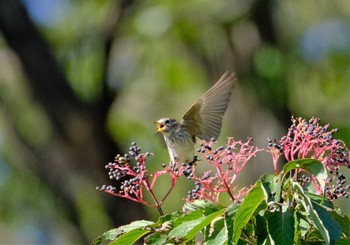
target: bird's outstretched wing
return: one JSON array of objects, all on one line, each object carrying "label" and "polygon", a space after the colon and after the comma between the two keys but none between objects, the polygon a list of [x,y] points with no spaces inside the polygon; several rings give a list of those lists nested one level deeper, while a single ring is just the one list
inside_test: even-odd
[{"label": "bird's outstretched wing", "polygon": [[198,101],[190,107],[190,109],[183,115],[183,119],[182,123],[188,128],[189,132],[192,136],[196,136],[204,140],[209,141],[212,137],[216,139],[218,138],[221,130],[223,116],[227,109],[231,94],[232,88],[236,81],[236,79],[233,73],[225,72],[221,77],[204,95],[202,95]]}]

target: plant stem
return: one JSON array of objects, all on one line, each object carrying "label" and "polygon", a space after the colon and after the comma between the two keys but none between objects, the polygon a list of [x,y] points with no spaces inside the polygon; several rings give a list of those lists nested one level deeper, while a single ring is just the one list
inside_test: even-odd
[{"label": "plant stem", "polygon": [[145,186],[147,190],[150,194],[161,216],[164,214],[161,208],[161,204],[158,201],[152,190],[149,185],[148,178],[148,176],[144,181],[144,186]]},{"label": "plant stem", "polygon": [[219,174],[221,178],[226,189],[226,191],[232,200],[233,201],[235,200],[234,196],[232,194],[228,185],[224,176],[223,175],[220,165],[217,164],[216,167],[217,171]]},{"label": "plant stem", "polygon": [[161,207],[159,206],[157,206],[157,209],[161,217],[162,216],[164,215],[164,214]]}]

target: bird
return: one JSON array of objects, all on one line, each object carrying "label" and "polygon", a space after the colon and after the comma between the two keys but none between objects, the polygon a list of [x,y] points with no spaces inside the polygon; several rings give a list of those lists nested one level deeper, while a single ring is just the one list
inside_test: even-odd
[{"label": "bird", "polygon": [[155,121],[156,127],[156,133],[161,133],[165,141],[170,157],[171,162],[174,164],[191,163],[194,159],[194,147],[197,137],[208,142],[211,140],[217,140],[221,130],[223,117],[227,109],[230,99],[233,87],[237,80],[234,73],[225,72],[214,85],[197,100],[183,115],[181,121],[167,117]]}]

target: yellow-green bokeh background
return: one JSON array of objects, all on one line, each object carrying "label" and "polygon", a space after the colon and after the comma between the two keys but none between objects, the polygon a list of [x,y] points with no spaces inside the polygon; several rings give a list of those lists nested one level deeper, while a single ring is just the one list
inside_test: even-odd
[{"label": "yellow-green bokeh background", "polygon": [[[59,3],[42,7],[44,1],[23,1],[30,11],[33,20],[49,45],[75,93],[83,102],[92,103],[101,96],[103,71],[107,65],[107,86],[111,92],[119,91],[110,108],[106,127],[113,138],[126,152],[131,142],[136,141],[143,151],[155,152],[148,163],[150,169],[155,171],[161,168],[161,163],[168,161],[167,151],[161,137],[155,135],[154,121],[165,116],[171,116],[178,119],[195,100],[226,70],[235,72],[239,80],[225,117],[219,144],[224,144],[228,136],[243,140],[250,136],[256,138],[255,145],[262,148],[267,146],[266,137],[279,138],[286,132],[291,114],[308,118],[315,116],[341,130],[336,136],[350,145],[350,2],[341,0],[331,1],[224,1],[193,0],[189,1],[132,1],[113,30],[108,29],[115,21],[122,2],[112,0],[54,1]],[[39,148],[50,142],[51,129],[41,105],[29,94],[26,75],[16,54],[10,49],[0,33],[0,94],[1,98],[0,139],[0,241],[14,244],[19,242],[80,244],[81,240],[77,237],[76,226],[69,221],[53,193],[41,184],[40,177],[25,168],[26,156],[11,129],[15,127],[24,139],[34,147]],[[106,195],[95,190],[93,182],[89,181],[75,198],[80,211],[81,228],[90,240],[110,228],[110,221],[101,204]],[[242,186],[252,184],[263,172],[273,172],[272,160],[266,152],[259,157],[241,173],[238,183]],[[164,204],[164,212],[180,209],[190,184],[183,180]],[[103,41],[106,30],[113,31],[113,41],[107,64],[104,61]],[[269,11],[259,19],[252,18],[260,4],[270,4]],[[147,219],[156,219],[157,211],[146,207]],[[341,200],[338,204],[349,215],[349,200]],[[159,185],[158,194],[163,193],[168,180],[164,178]],[[264,26],[263,21],[270,19],[272,31],[258,26]],[[346,174],[350,178],[349,169],[345,169]],[[8,120],[9,111],[13,118]]]}]

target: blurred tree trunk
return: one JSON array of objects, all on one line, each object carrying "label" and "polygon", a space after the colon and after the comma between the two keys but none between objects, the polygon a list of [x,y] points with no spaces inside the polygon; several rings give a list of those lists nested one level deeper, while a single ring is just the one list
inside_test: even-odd
[{"label": "blurred tree trunk", "polygon": [[[274,25],[274,10],[277,4],[275,0],[259,0],[261,1],[256,1],[252,8],[250,17],[257,27],[261,38],[264,43],[273,47],[279,48],[280,44],[278,42],[277,34],[276,29]],[[287,127],[290,125],[290,117],[292,114],[289,109],[287,105],[288,98],[287,85],[287,78],[283,77],[279,82],[280,82],[279,86],[269,87],[269,93],[268,97],[261,94],[262,89],[257,86],[253,86],[256,90],[257,95],[260,96],[261,101],[270,108],[276,117],[281,123]],[[275,101],[274,97],[275,98],[280,98],[283,97],[283,101]],[[268,88],[268,81],[263,86]]]},{"label": "blurred tree trunk", "polygon": [[[103,95],[93,103],[86,104],[77,98],[44,39],[30,19],[20,0],[0,0],[0,29],[6,41],[18,56],[26,74],[28,83],[34,99],[39,103],[46,113],[53,130],[51,142],[45,149],[35,149],[21,137],[21,142],[31,153],[34,160],[28,166],[64,205],[64,209],[68,211],[71,222],[80,228],[78,208],[76,202],[76,196],[79,192],[79,186],[74,186],[78,179],[89,179],[93,184],[106,183],[107,177],[104,165],[111,161],[120,150],[112,140],[106,131],[106,120],[108,111],[115,95],[109,94],[103,80],[104,88]],[[115,226],[123,224],[133,219],[140,218],[143,213],[139,205],[132,204],[128,201],[107,198],[105,205],[107,214]],[[113,39],[112,30],[110,35],[105,37],[105,67],[107,67],[107,61],[110,48]],[[127,7],[130,1],[123,1],[121,8]],[[128,210],[129,217],[125,217],[125,212],[120,210]],[[122,9],[116,10],[121,18]],[[82,239],[87,239],[81,230]],[[119,24],[117,19],[115,25]]]}]

